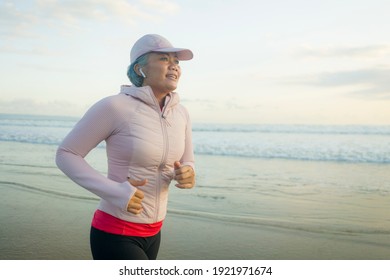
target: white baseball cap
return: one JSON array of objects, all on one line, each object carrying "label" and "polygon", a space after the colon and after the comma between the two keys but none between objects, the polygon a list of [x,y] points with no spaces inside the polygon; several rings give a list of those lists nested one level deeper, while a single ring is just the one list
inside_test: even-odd
[{"label": "white baseball cap", "polygon": [[137,40],[131,50],[130,56],[131,64],[138,58],[144,54],[151,52],[164,52],[169,53],[173,52],[176,53],[179,60],[190,60],[193,58],[193,54],[191,50],[183,48],[174,48],[170,42],[165,38],[159,35],[155,34],[147,34]]}]

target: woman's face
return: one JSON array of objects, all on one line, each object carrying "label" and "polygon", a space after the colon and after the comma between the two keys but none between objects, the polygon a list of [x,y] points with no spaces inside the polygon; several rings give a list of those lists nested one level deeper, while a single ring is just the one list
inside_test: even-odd
[{"label": "woman's face", "polygon": [[154,52],[149,54],[147,66],[142,67],[142,71],[146,74],[146,78],[144,78],[143,86],[150,86],[153,90],[155,94],[166,94],[175,90],[177,87],[181,74],[181,70],[179,65],[179,61],[175,53],[160,53]]}]

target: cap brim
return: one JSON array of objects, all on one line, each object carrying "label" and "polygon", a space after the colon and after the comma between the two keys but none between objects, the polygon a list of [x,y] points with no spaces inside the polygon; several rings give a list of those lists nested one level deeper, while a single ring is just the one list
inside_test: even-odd
[{"label": "cap brim", "polygon": [[161,52],[172,53],[176,53],[179,60],[190,60],[193,58],[193,54],[191,50],[182,48],[160,48],[162,49],[152,50],[155,52]]}]

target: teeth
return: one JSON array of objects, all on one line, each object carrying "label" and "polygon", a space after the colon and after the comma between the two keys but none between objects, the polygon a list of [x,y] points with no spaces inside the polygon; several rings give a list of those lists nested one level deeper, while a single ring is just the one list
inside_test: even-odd
[{"label": "teeth", "polygon": [[167,77],[177,79],[177,76],[175,75],[167,75]]}]

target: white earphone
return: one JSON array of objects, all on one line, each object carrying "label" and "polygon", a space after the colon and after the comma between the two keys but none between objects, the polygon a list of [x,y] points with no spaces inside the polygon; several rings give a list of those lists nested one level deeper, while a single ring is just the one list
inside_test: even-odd
[{"label": "white earphone", "polygon": [[139,68],[139,70],[143,78],[146,78],[146,76],[142,70],[142,68]]}]

